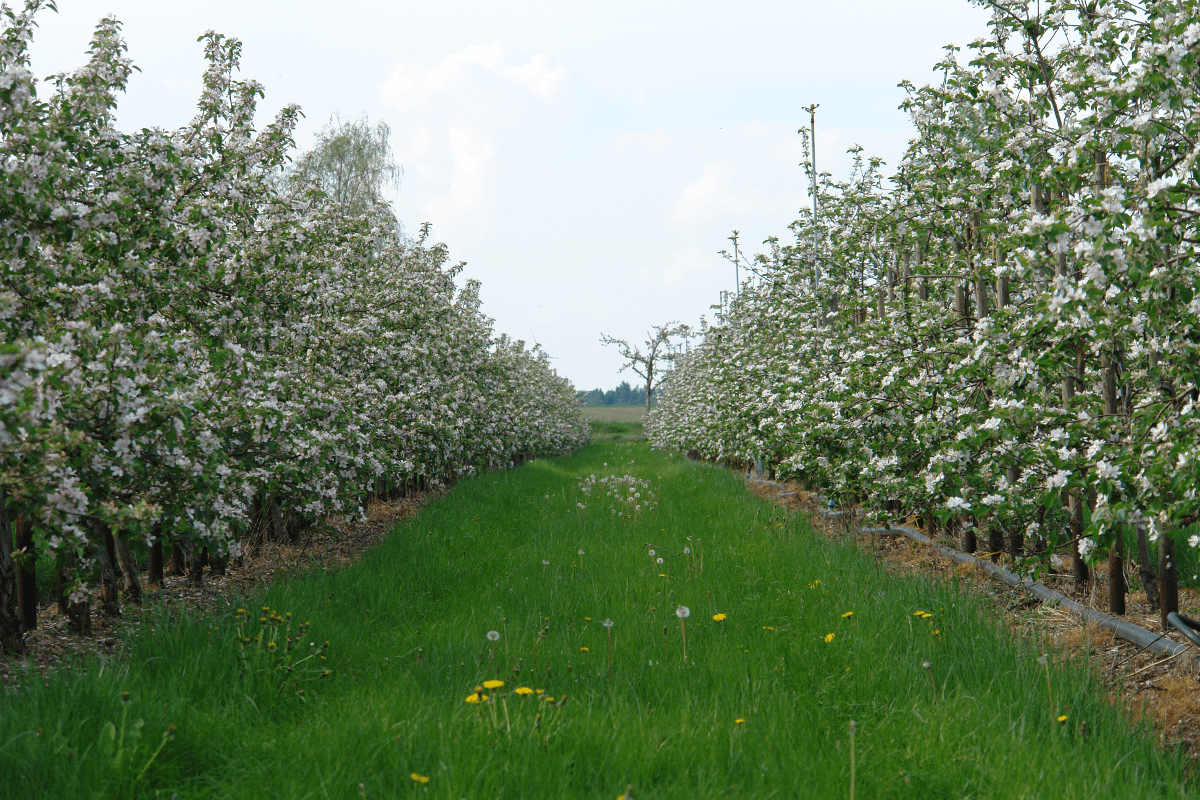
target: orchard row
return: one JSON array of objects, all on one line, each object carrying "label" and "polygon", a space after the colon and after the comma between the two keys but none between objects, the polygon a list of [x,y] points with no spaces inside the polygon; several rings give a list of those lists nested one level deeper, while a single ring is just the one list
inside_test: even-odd
[{"label": "orchard row", "polygon": [[290,105],[260,131],[253,126],[262,86],[236,78],[241,44],[212,33],[203,37],[208,63],[198,114],[182,130],[121,133],[112,124],[116,101],[132,71],[115,19],[99,23],[86,67],[39,84],[31,74],[28,51],[40,2],[29,2],[22,13],[8,12],[0,39],[0,257],[0,475],[4,526],[0,533],[0,636],[11,644],[21,622],[12,612],[15,573],[26,575],[38,553],[54,558],[77,621],[87,610],[89,568],[100,565],[105,610],[116,613],[115,575],[123,572],[127,592],[138,583],[128,546],[139,539],[159,554],[165,542],[190,558],[238,556],[256,527],[275,532],[317,522],[332,514],[359,515],[369,494],[391,493],[578,447],[589,439],[569,382],[554,374],[544,353],[497,334],[481,311],[476,282],[458,288],[445,246],[407,238],[383,203],[356,214],[316,189],[284,179],[299,109]]},{"label": "orchard row", "polygon": [[1168,565],[1175,540],[1196,546],[1200,450],[1197,403],[1200,380],[1200,164],[1199,6],[1195,0],[1144,3],[990,0],[990,30],[964,53],[948,46],[936,84],[909,90],[904,104],[918,132],[888,184],[881,163],[855,151],[855,170],[845,182],[819,176],[819,210],[793,223],[794,243],[774,241],[753,265],[761,280],[745,284],[705,333],[705,342],[678,362],[647,429],[654,442],[712,458],[767,461],[778,472],[819,487],[840,503],[863,505],[878,518],[914,514],[952,526],[967,547],[1032,555],[1069,550],[1081,583],[1098,557],[1109,554],[1112,575],[1122,575],[1122,545],[1139,541],[1147,569],[1147,548],[1157,542]]}]

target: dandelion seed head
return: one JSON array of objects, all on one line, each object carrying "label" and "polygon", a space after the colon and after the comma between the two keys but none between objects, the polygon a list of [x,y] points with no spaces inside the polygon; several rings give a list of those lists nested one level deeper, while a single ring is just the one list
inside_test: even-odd
[{"label": "dandelion seed head", "polygon": [[609,628],[613,627],[614,623],[612,619],[605,619],[601,623],[604,627]]},{"label": "dandelion seed head", "polygon": [[680,618],[680,619],[684,619],[690,616],[690,610],[687,606],[680,605],[675,612],[676,616]]},{"label": "dandelion seed head", "polygon": [[487,632],[486,636],[489,641],[495,641],[499,640],[500,636],[499,632],[493,630]]},{"label": "dandelion seed head", "polygon": [[656,563],[660,565],[664,563],[664,559],[662,557],[658,557],[660,558],[657,558]]}]

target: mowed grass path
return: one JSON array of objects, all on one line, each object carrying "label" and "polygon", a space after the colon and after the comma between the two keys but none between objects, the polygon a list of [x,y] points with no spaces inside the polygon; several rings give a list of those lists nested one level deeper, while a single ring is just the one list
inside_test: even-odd
[{"label": "mowed grass path", "polygon": [[[857,798],[1161,798],[1193,796],[1180,758],[1159,749],[1102,700],[1103,690],[1079,670],[1039,662],[1032,645],[1015,641],[976,605],[950,587],[890,578],[855,548],[819,538],[798,521],[755,499],[727,472],[653,452],[644,444],[612,443],[465,482],[426,508],[353,568],[278,585],[248,606],[250,618],[161,623],[132,644],[133,665],[103,664],[5,697],[0,721],[0,793],[7,797],[464,798],[616,798],[627,790],[635,798],[848,798],[851,775],[850,721],[855,720],[854,763]],[[658,505],[639,514],[613,514],[607,497],[579,493],[580,477],[644,478]],[[303,623],[302,662],[290,675],[270,669],[274,653],[244,643],[260,630],[276,631]],[[465,702],[487,680],[504,680],[479,703]],[[685,662],[677,606],[687,605]]]}]

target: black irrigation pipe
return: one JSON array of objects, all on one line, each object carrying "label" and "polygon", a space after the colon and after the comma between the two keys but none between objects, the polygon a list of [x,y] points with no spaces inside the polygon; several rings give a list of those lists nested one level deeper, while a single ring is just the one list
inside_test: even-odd
[{"label": "black irrigation pipe", "polygon": [[[1159,656],[1173,657],[1186,651],[1190,645],[1177,643],[1165,638],[1166,633],[1157,635],[1137,625],[1080,604],[1065,595],[1027,577],[1022,577],[1005,568],[957,551],[935,542],[917,530],[908,526],[893,526],[886,528],[859,528],[857,533],[862,535],[903,536],[920,543],[931,545],[935,552],[958,563],[981,568],[985,573],[1015,588],[1023,588],[1043,602],[1057,604],[1102,629],[1112,631],[1115,635]],[[1172,612],[1168,619],[1190,642],[1200,648],[1200,622]],[[840,517],[848,512],[823,509],[825,517]],[[783,484],[762,480],[753,482],[785,488]],[[818,501],[824,502],[818,495]]]},{"label": "black irrigation pipe", "polygon": [[[1005,568],[934,542],[918,531],[908,526],[894,526],[889,528],[860,528],[858,533],[868,535],[901,535],[918,542],[931,545],[937,553],[958,563],[978,567],[990,576],[1001,580],[1009,586],[1025,589],[1043,602],[1052,603],[1064,608],[1102,629],[1109,630],[1119,637],[1161,656],[1175,656],[1187,650],[1189,645],[1176,643],[1132,623],[1087,607],[1073,600],[1065,595],[1027,577],[1022,577]],[[1194,623],[1195,628],[1185,633],[1189,640],[1200,647],[1199,623],[1187,619],[1187,623]],[[1172,623],[1182,632],[1182,627],[1172,619]]]}]

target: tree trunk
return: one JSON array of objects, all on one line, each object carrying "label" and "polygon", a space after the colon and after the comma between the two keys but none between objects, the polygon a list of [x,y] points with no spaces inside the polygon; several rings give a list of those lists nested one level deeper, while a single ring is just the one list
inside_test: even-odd
[{"label": "tree trunk", "polygon": [[[88,635],[92,633],[90,601],[72,602],[69,596],[64,597],[66,604],[66,614],[69,629],[73,632],[80,635]],[[76,558],[72,550],[65,555],[61,573],[64,579],[64,590],[68,589],[75,578]]]},{"label": "tree trunk", "polygon": [[[1070,520],[1070,532],[1072,539],[1078,540],[1082,536],[1083,528],[1082,503],[1078,490],[1069,490],[1068,495],[1068,508]],[[1077,541],[1071,548],[1073,577],[1076,589],[1081,592],[1086,591],[1087,584],[1090,578],[1090,571],[1083,557],[1081,556]]]},{"label": "tree trunk", "polygon": [[186,574],[186,555],[184,550],[180,544],[176,541],[172,541],[171,548],[171,558],[167,570],[168,574],[175,577],[179,577]]},{"label": "tree trunk", "polygon": [[207,549],[200,545],[196,544],[192,546],[187,561],[187,570],[188,584],[193,587],[201,587],[203,584],[203,569],[207,562]]},{"label": "tree trunk", "polygon": [[116,555],[122,576],[126,596],[136,604],[140,606],[142,599],[142,588],[138,569],[129,547],[127,540],[118,537],[115,542]]},{"label": "tree trunk", "polygon": [[1169,532],[1162,532],[1158,538],[1159,564],[1158,586],[1160,598],[1160,621],[1165,631],[1170,629],[1168,615],[1173,612],[1178,612],[1178,591],[1175,550],[1175,541]]},{"label": "tree trunk", "polygon": [[157,526],[149,550],[149,558],[147,582],[148,586],[161,588],[164,584],[164,551],[161,530]]},{"label": "tree trunk", "polygon": [[68,600],[69,576],[67,564],[68,555],[61,556],[61,563],[56,569],[56,593],[57,609],[60,614],[65,616],[68,612],[69,603]]},{"label": "tree trunk", "polygon": [[98,525],[102,534],[102,540],[97,547],[98,559],[101,572],[101,613],[110,618],[114,618],[120,615],[120,609],[118,593],[118,583],[114,564],[115,560],[116,549],[113,535],[107,525]]},{"label": "tree trunk", "polygon": [[1123,551],[1124,547],[1122,531],[1118,528],[1113,546],[1110,550],[1108,559],[1109,571],[1109,611],[1113,614],[1122,615],[1126,614],[1126,596],[1127,588],[1125,584]]},{"label": "tree trunk", "polygon": [[208,556],[208,563],[210,575],[216,577],[225,576],[228,562],[227,556],[215,551]]},{"label": "tree trunk", "polygon": [[22,654],[26,652],[20,616],[17,609],[17,566],[13,556],[13,542],[10,518],[6,506],[6,499],[0,493],[0,647],[5,651]]},{"label": "tree trunk", "polygon": [[1138,573],[1152,611],[1158,610],[1160,604],[1157,573],[1152,563],[1149,548],[1147,531],[1144,525],[1138,525],[1136,529],[1138,553]]},{"label": "tree trunk", "polygon": [[33,540],[32,527],[28,518],[18,514],[13,521],[15,544],[15,556],[17,563],[17,595],[18,611],[23,631],[34,631],[37,626],[38,600],[36,586],[36,553]]}]

